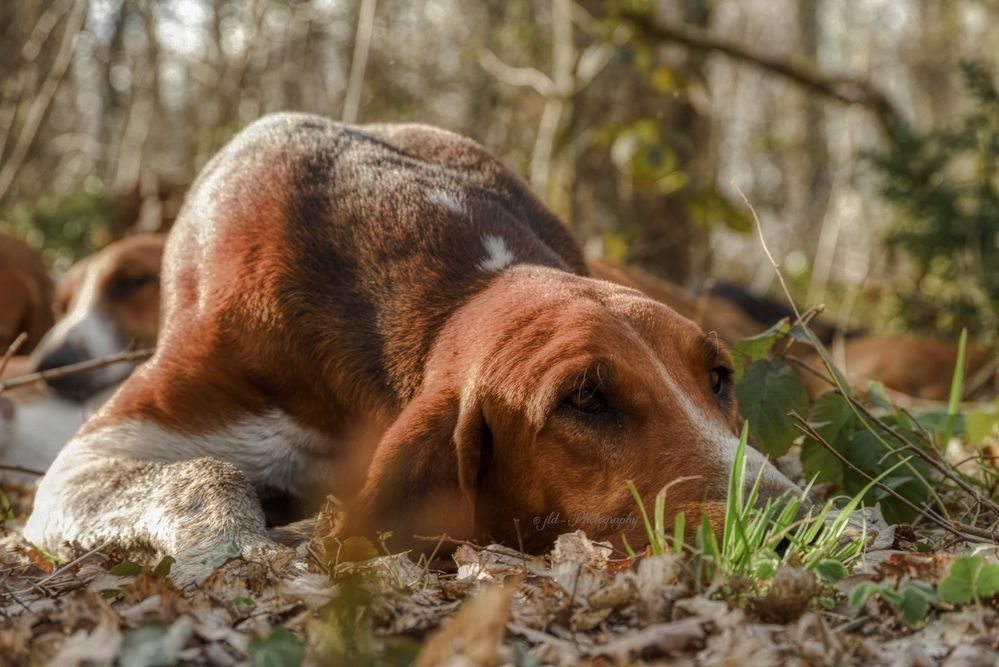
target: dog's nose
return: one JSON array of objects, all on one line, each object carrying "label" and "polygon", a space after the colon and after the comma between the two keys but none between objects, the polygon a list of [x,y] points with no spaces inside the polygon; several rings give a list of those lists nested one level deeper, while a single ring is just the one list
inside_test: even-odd
[{"label": "dog's nose", "polygon": [[[93,371],[66,376],[46,379],[46,384],[61,396],[75,400],[82,400],[90,395],[100,387],[94,386]],[[56,369],[86,361],[88,357],[80,353],[78,349],[68,344],[64,344],[44,354],[35,365],[35,370],[39,372]]]}]

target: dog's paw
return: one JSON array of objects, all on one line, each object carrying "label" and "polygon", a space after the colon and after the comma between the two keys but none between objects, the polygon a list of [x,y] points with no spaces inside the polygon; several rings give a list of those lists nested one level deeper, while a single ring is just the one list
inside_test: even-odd
[{"label": "dog's paw", "polygon": [[199,586],[220,567],[232,559],[241,558],[247,561],[268,566],[273,571],[282,575],[296,576],[308,571],[306,563],[294,550],[266,539],[244,540],[233,539],[186,550],[177,556],[170,573],[171,579],[179,588],[190,590]]}]

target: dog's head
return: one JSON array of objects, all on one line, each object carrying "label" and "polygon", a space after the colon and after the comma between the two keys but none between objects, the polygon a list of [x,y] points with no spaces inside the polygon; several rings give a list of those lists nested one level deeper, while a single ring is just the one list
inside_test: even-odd
[{"label": "dog's head", "polygon": [[[423,389],[407,406],[379,446],[365,486],[348,512],[347,530],[360,527],[363,532],[392,528],[397,534],[442,533],[497,540],[543,550],[557,534],[581,527],[592,537],[609,538],[624,533],[636,543],[645,532],[626,482],[633,481],[648,508],[657,492],[666,485],[668,514],[685,511],[693,524],[705,510],[720,528],[729,474],[738,443],[731,359],[714,337],[668,307],[628,288],[539,267],[514,267],[498,277],[446,324],[428,361]],[[748,451],[748,479],[761,472],[763,494],[773,496],[796,488],[757,452]]]},{"label": "dog's head", "polygon": [[0,233],[0,355],[23,333],[26,337],[18,352],[24,354],[33,349],[53,323],[52,307],[53,291],[52,282],[42,261],[34,250],[20,239]]},{"label": "dog's head", "polygon": [[[159,282],[164,239],[162,235],[139,235],[113,243],[98,253],[75,264],[60,283],[56,297],[56,309],[60,319],[35,350],[32,358],[38,371],[101,358],[130,349],[138,349],[155,345],[159,326],[160,291]],[[123,380],[135,366],[130,363],[118,363],[78,374],[49,381],[50,386],[62,395],[80,400]]]}]

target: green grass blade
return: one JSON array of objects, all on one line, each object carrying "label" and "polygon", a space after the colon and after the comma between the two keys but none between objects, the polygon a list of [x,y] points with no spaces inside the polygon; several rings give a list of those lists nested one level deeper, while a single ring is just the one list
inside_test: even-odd
[{"label": "green grass blade", "polygon": [[943,443],[946,448],[952,434],[955,420],[963,394],[965,374],[967,339],[967,329],[963,328],[960,336],[957,359],[952,379],[948,404]]}]

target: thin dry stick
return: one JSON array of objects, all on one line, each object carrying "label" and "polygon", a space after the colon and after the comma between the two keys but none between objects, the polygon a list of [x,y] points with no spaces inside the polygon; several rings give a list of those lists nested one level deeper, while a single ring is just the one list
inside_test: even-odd
[{"label": "thin dry stick", "polygon": [[10,345],[6,351],[0,364],[0,376],[1,378],[11,359],[21,348],[27,339],[28,336],[26,332],[21,332]]},{"label": "thin dry stick", "polygon": [[88,11],[89,1],[83,0],[76,4],[74,11],[67,20],[61,43],[50,70],[30,106],[16,142],[4,165],[0,170],[0,200],[4,199],[25,159],[48,112],[52,101],[72,61],[76,39],[83,27]]},{"label": "thin dry stick", "polygon": [[0,470],[15,472],[39,476],[43,476],[46,472],[33,469],[15,465],[8,465],[0,464]]},{"label": "thin dry stick", "polygon": [[790,305],[799,323],[801,322],[801,315],[790,293],[790,291],[784,279],[778,263],[775,260],[766,242],[763,232],[761,222],[755,209],[741,188],[733,181],[733,185],[746,205],[749,209],[756,224],[756,227],[761,245],[776,274],[779,281],[788,299]]},{"label": "thin dry stick", "polygon": [[0,381],[0,394],[12,389],[36,382],[76,375],[87,371],[122,362],[141,360],[148,358],[154,353],[153,347],[144,349],[124,352],[99,359],[87,361],[47,370],[23,375],[7,381]]},{"label": "thin dry stick", "polygon": [[[962,540],[979,542],[985,540],[995,543],[999,542],[999,534],[984,530],[955,521],[949,521],[926,508],[918,506],[899,494],[893,489],[881,482],[874,482],[878,487],[919,514]],[[876,479],[855,465],[839,452],[830,444],[796,411],[792,411],[789,415],[794,421],[797,428],[820,444],[824,448],[832,454],[841,462],[870,482]]]},{"label": "thin dry stick", "polygon": [[84,554],[73,560],[34,583],[28,588],[11,592],[13,594],[24,594],[40,588],[47,582],[62,574],[66,573],[70,568],[109,546],[111,542],[105,542]]},{"label": "thin dry stick", "polygon": [[[994,513],[999,514],[999,505],[983,496],[973,487],[956,474],[947,461],[942,456],[938,458],[930,456],[926,450],[908,441],[902,434],[879,418],[873,415],[870,411],[852,396],[846,398],[870,420],[890,434],[899,442],[903,444],[903,448],[889,453],[896,453],[906,449],[910,449],[946,477],[954,482],[963,490],[974,498],[977,503],[987,506]],[[932,449],[935,453],[939,454],[936,449]]]},{"label": "thin dry stick", "polygon": [[[808,327],[796,305],[778,264],[775,260],[766,243],[759,217],[755,209],[741,188],[733,181],[733,185],[740,195],[751,213],[756,225],[761,245],[775,272],[786,297],[797,319],[804,329],[813,346],[819,353],[831,377],[835,375],[835,371],[831,361],[827,359],[820,346],[821,345],[814,333]],[[912,467],[907,465],[914,475],[924,483],[932,496],[943,506],[942,502],[932,487]],[[873,430],[870,431],[886,449],[893,450],[891,446]],[[837,389],[845,396],[849,396],[849,392],[838,381],[834,381]],[[849,405],[855,405],[852,400]]]}]

